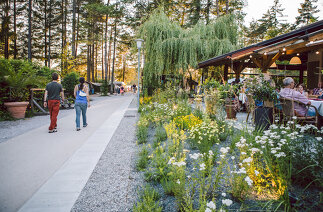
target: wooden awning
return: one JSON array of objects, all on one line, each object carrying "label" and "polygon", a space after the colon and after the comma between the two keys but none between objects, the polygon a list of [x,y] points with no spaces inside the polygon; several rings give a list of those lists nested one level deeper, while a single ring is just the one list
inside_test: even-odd
[{"label": "wooden awning", "polygon": [[302,60],[307,61],[307,55],[306,53],[323,47],[323,20],[322,20],[312,24],[293,31],[262,42],[245,47],[210,59],[199,63],[197,67],[202,68],[210,66],[228,65],[234,68],[235,65],[236,68],[241,67],[236,71],[241,72],[241,68],[251,67],[252,68],[256,67],[261,69],[264,73],[277,59],[282,60],[288,60],[295,55],[300,56]]}]

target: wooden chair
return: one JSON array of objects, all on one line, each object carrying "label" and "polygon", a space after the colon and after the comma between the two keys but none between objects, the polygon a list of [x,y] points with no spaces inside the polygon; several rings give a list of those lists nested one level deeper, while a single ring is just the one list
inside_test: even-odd
[{"label": "wooden chair", "polygon": [[[287,98],[280,97],[280,102],[281,104],[284,117],[288,120],[292,120],[292,117],[296,117],[296,120],[300,121],[301,123],[312,124],[316,126],[318,126],[318,112],[317,108],[311,105],[307,105],[299,101]],[[308,110],[311,107],[313,107],[315,111],[316,116],[308,116],[306,113],[305,116],[301,116],[295,112],[294,107],[295,103],[305,106]]]},{"label": "wooden chair", "polygon": [[247,115],[246,122],[248,122],[249,115],[252,114],[253,121],[254,123],[254,115],[256,107],[254,99],[253,99],[251,94],[247,94],[247,100],[246,105]]}]

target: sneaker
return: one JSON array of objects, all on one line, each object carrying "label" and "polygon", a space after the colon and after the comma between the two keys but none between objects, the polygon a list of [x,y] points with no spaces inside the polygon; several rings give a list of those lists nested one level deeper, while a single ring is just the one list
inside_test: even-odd
[{"label": "sneaker", "polygon": [[52,130],[49,130],[48,133],[54,133],[56,131]]},{"label": "sneaker", "polygon": [[76,131],[80,131],[80,128],[76,128]]},{"label": "sneaker", "polygon": [[55,128],[54,127],[53,132],[57,132],[57,128]]},{"label": "sneaker", "polygon": [[83,125],[83,127],[87,127],[89,125],[87,124],[85,125]]}]

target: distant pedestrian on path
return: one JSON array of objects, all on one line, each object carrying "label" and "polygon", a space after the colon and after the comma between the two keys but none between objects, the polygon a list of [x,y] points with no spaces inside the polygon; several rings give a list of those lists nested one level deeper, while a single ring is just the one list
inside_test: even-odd
[{"label": "distant pedestrian on path", "polygon": [[48,101],[48,107],[50,115],[50,120],[49,133],[57,132],[57,116],[59,112],[60,102],[60,94],[64,103],[64,94],[63,90],[62,85],[58,83],[58,74],[53,72],[52,77],[52,82],[48,83],[46,86],[44,97],[44,107],[47,107],[47,99]]},{"label": "distant pedestrian on path", "polygon": [[79,131],[80,129],[80,116],[82,112],[83,127],[85,127],[89,124],[87,124],[86,115],[87,107],[90,107],[89,91],[89,87],[85,84],[85,79],[82,77],[80,77],[79,80],[80,84],[76,85],[74,89],[75,104],[76,118],[76,130]]},{"label": "distant pedestrian on path", "polygon": [[121,95],[124,95],[124,91],[125,93],[123,85],[121,85],[120,90]]},{"label": "distant pedestrian on path", "polygon": [[133,93],[136,93],[136,84],[133,84],[132,89],[133,87]]}]

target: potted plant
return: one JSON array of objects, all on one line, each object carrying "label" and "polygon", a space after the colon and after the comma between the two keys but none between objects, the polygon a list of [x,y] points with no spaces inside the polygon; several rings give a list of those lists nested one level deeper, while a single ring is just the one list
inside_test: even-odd
[{"label": "potted plant", "polygon": [[204,99],[206,108],[206,112],[211,116],[215,116],[219,107],[222,107],[222,104],[220,100],[220,93],[218,89],[220,85],[220,83],[214,79],[206,79],[202,86],[204,90]]},{"label": "potted plant", "polygon": [[268,128],[273,121],[273,112],[274,104],[277,100],[278,98],[278,94],[274,87],[274,85],[272,81],[271,83],[271,79],[265,79],[264,75],[262,73],[259,78],[254,78],[248,82],[247,86],[248,90],[247,93],[252,95],[257,105],[255,106],[258,106],[255,111],[255,122],[256,128],[261,129],[268,129]]},{"label": "potted plant", "polygon": [[4,81],[8,92],[5,98],[4,106],[6,106],[12,117],[17,118],[24,118],[26,109],[28,104],[29,94],[29,89],[38,85],[44,83],[44,78],[36,76],[36,72],[33,68],[32,64],[28,62],[13,60],[12,61],[6,60],[0,60],[0,68],[5,72]]},{"label": "potted plant", "polygon": [[237,101],[237,97],[239,94],[239,89],[238,85],[231,85],[227,83],[228,84],[220,85],[218,88],[218,89],[220,93],[220,100],[221,98],[225,106],[225,110],[227,114],[227,118],[230,119],[234,119],[236,118],[236,114],[239,108],[238,102]]}]

